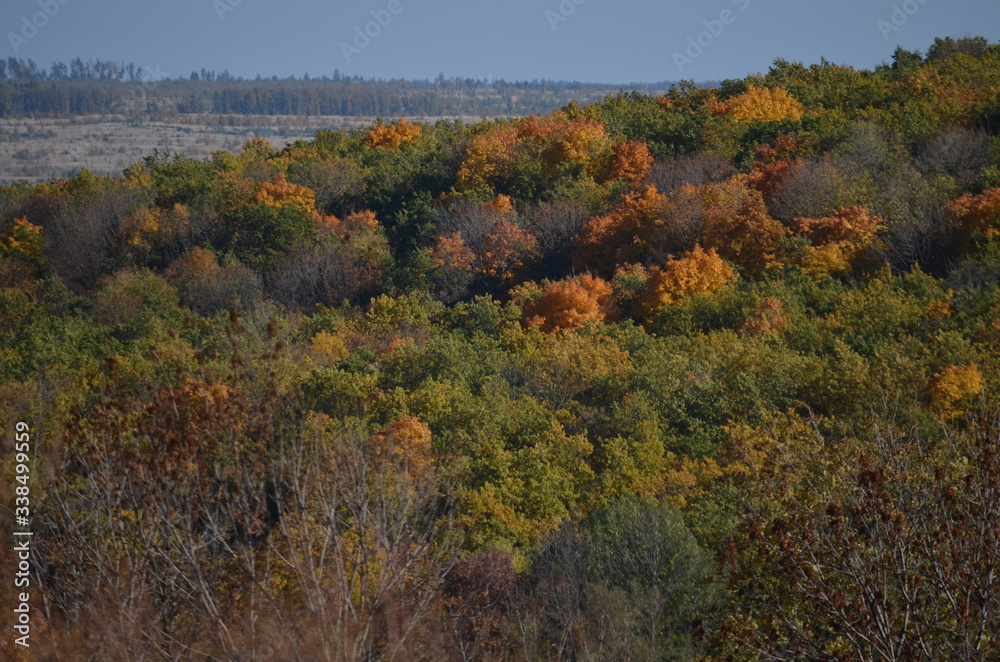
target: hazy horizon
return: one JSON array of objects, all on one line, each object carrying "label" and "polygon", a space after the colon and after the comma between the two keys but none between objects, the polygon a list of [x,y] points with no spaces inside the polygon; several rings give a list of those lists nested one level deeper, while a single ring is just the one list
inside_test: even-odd
[{"label": "hazy horizon", "polygon": [[613,3],[599,0],[513,0],[502,5],[475,0],[458,1],[370,0],[350,6],[303,0],[279,4],[253,0],[179,0],[171,4],[114,0],[95,7],[78,0],[17,0],[0,7],[4,57],[21,57],[45,66],[74,58],[130,61],[162,76],[183,77],[203,68],[246,78],[341,74],[368,78],[432,80],[438,76],[511,81],[552,80],[614,85],[645,84],[688,79],[710,82],[766,70],[776,58],[813,63],[821,60],[867,69],[890,59],[898,44],[910,50],[926,50],[935,37],[977,35],[1000,41],[1000,4],[983,0],[946,3],[939,0],[821,3],[798,3],[782,0],[765,5],[759,0],[717,0],[710,3],[634,1]]}]

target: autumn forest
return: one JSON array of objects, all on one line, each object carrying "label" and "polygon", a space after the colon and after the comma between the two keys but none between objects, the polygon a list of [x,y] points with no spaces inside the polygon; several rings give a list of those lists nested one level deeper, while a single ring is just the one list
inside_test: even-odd
[{"label": "autumn forest", "polygon": [[[968,37],[938,39],[924,52],[897,49],[891,62],[869,70],[776,60],[768,72],[707,87],[681,82],[660,97],[633,91],[515,119],[425,124],[390,118],[351,131],[326,131],[278,150],[261,138],[207,160],[157,152],[109,179],[84,170],[67,179],[0,186],[0,422],[9,440],[22,420],[32,433],[32,649],[22,650],[9,627],[0,641],[9,660],[444,661],[979,661],[1000,660],[1000,47]],[[6,529],[17,483],[5,480],[0,489]],[[0,558],[0,581],[12,586],[16,560]]]}]

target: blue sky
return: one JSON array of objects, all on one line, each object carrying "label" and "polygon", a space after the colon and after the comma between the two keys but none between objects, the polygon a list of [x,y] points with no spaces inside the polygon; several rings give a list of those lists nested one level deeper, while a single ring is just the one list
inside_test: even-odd
[{"label": "blue sky", "polygon": [[[324,75],[338,69],[346,74],[386,78],[433,78],[439,75],[516,80],[544,79],[615,83],[686,79],[715,80],[766,70],[776,57],[813,63],[823,56],[837,63],[869,68],[890,58],[896,45],[924,50],[936,36],[976,34],[1000,42],[1000,3],[996,0],[416,0],[281,0],[4,0],[0,9],[0,54],[34,59],[39,65],[77,57],[131,62],[178,77],[203,67],[245,76]],[[355,37],[366,29],[375,37]]]}]

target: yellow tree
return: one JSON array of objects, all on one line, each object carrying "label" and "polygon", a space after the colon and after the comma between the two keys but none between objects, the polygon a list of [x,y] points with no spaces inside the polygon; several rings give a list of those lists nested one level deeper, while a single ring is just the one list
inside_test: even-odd
[{"label": "yellow tree", "polygon": [[501,187],[510,176],[514,165],[519,138],[517,127],[510,125],[502,125],[474,137],[457,174],[457,189],[462,190],[474,189],[478,186],[488,186],[495,189]]},{"label": "yellow tree", "polygon": [[4,238],[0,241],[0,250],[4,257],[15,258],[40,265],[42,260],[42,252],[44,248],[44,241],[42,233],[42,228],[29,222],[26,217],[15,218],[11,228]]},{"label": "yellow tree", "polygon": [[283,173],[279,173],[271,181],[262,183],[256,194],[256,202],[274,208],[290,205],[317,219],[318,217],[315,204],[315,194],[310,188],[289,182]]},{"label": "yellow tree", "polygon": [[499,192],[511,188],[515,173],[520,163],[540,163],[548,181],[557,178],[570,166],[582,168],[592,176],[606,168],[611,154],[611,143],[601,122],[582,118],[571,119],[563,113],[557,112],[549,117],[530,116],[513,123],[500,124],[474,137],[459,170],[456,187],[460,190],[469,190],[483,185]]},{"label": "yellow tree", "polygon": [[963,366],[951,366],[940,373],[936,373],[930,381],[929,390],[931,401],[931,408],[941,420],[949,420],[960,416],[965,413],[961,408],[961,403],[971,397],[980,393],[983,386],[983,377],[978,367],[973,363]]},{"label": "yellow tree", "polygon": [[793,223],[793,231],[800,236],[807,238],[811,244],[798,262],[803,270],[816,278],[845,275],[850,272],[852,263],[872,247],[878,233],[884,226],[884,220],[880,217],[871,214],[866,206],[836,209],[830,217],[814,219],[802,218],[795,219]]},{"label": "yellow tree", "polygon": [[376,124],[366,133],[362,136],[362,140],[367,146],[378,148],[385,148],[398,150],[403,144],[415,141],[422,134],[420,125],[410,123],[404,119],[400,119],[396,122],[388,125],[382,124]]},{"label": "yellow tree", "polygon": [[804,106],[782,87],[764,88],[750,85],[746,92],[730,99],[719,107],[718,112],[729,115],[738,122],[767,121],[777,121],[787,119],[799,121],[804,113]]},{"label": "yellow tree", "polygon": [[675,304],[692,295],[711,293],[734,284],[738,279],[737,273],[712,249],[705,251],[698,245],[693,251],[681,257],[668,260],[664,266],[650,269],[647,278],[647,291],[639,298],[637,313],[648,322],[651,322],[660,308],[669,304]]},{"label": "yellow tree", "polygon": [[15,219],[11,228],[0,241],[0,286],[11,286],[37,277],[44,266],[43,252],[45,243],[42,228],[29,222],[26,217]]}]

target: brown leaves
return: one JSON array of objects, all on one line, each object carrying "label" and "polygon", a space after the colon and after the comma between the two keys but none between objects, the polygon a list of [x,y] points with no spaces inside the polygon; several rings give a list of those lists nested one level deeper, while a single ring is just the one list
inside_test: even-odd
[{"label": "brown leaves", "polygon": [[730,180],[719,184],[709,184],[698,189],[698,194],[702,202],[704,223],[702,243],[705,247],[715,249],[721,257],[741,266],[750,274],[757,274],[765,270],[773,261],[779,242],[785,235],[785,228],[770,216],[761,193],[737,181]]},{"label": "brown leaves", "polygon": [[619,312],[613,301],[613,291],[611,285],[602,279],[586,273],[578,278],[551,283],[543,291],[538,300],[525,306],[524,313],[527,325],[536,326],[547,332],[578,328],[588,323],[594,323],[617,318]]},{"label": "brown leaves", "polygon": [[350,213],[344,220],[329,215],[325,215],[317,219],[317,229],[322,234],[330,234],[338,236],[341,240],[346,242],[359,235],[377,233],[382,229],[373,211],[363,211]]},{"label": "brown leaves", "polygon": [[612,146],[612,156],[609,163],[608,180],[621,180],[632,186],[639,186],[647,177],[652,167],[654,160],[645,142],[631,141],[616,143]]},{"label": "brown leaves", "polygon": [[741,266],[752,274],[759,273],[773,263],[779,241],[785,234],[784,228],[769,215],[761,193],[735,178],[729,181],[698,186],[686,185],[666,197],[650,185],[640,192],[626,194],[620,204],[607,214],[591,218],[577,239],[573,263],[580,269],[591,269],[601,273],[609,273],[622,264],[647,262],[678,250],[691,250],[696,243],[714,250],[723,258]]},{"label": "brown leaves", "polygon": [[610,273],[618,265],[642,261],[652,251],[656,230],[664,216],[667,199],[652,186],[646,186],[642,191],[626,194],[620,204],[607,214],[595,217],[588,221],[575,241],[576,249],[573,257],[574,263],[580,270],[591,269],[601,273]]},{"label": "brown leaves", "polygon": [[1000,187],[988,188],[977,196],[967,193],[949,204],[953,215],[964,232],[969,233],[976,231],[982,232],[987,236],[996,236],[1000,231]]},{"label": "brown leaves", "polygon": [[[443,229],[430,252],[436,266],[450,272],[470,272],[474,277],[486,279],[504,285],[511,284],[522,267],[536,255],[537,241],[533,235],[519,225],[514,209],[507,196],[499,196],[495,201],[479,205],[461,203],[455,210],[450,210]],[[448,226],[456,228],[450,232]]]}]

